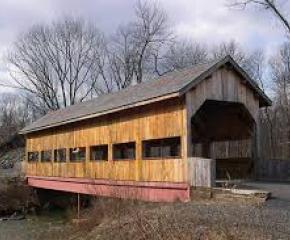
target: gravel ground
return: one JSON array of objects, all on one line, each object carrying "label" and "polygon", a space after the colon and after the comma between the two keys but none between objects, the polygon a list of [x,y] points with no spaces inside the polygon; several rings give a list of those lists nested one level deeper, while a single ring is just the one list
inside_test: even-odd
[{"label": "gravel ground", "polygon": [[280,182],[270,182],[257,181],[253,182],[247,182],[246,185],[259,189],[265,190],[271,192],[273,198],[283,201],[290,202],[290,183],[284,182],[286,183]]}]

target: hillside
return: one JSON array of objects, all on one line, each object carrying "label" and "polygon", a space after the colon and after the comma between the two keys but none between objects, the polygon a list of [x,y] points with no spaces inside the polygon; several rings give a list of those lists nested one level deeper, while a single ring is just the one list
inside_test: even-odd
[{"label": "hillside", "polygon": [[3,142],[0,146],[0,176],[7,175],[16,175],[20,173],[20,164],[24,157],[25,152],[24,149],[24,141],[23,137],[18,135],[15,135],[12,137],[4,143]]}]

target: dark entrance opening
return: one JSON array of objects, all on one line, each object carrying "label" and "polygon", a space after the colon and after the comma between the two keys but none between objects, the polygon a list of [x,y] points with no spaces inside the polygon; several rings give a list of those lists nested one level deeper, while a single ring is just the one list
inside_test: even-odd
[{"label": "dark entrance opening", "polygon": [[254,152],[253,141],[255,133],[255,122],[249,111],[242,103],[221,101],[207,100],[203,104],[192,118],[191,120],[192,132],[193,156],[199,157],[216,159],[216,179],[240,179],[251,178],[254,170]]}]

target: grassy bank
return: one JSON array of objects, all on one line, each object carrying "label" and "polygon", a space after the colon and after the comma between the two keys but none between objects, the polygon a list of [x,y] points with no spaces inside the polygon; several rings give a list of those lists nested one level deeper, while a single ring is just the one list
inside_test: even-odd
[{"label": "grassy bank", "polygon": [[[0,224],[0,229],[2,236],[6,236],[5,240],[12,239],[16,240],[19,235],[21,240],[29,239],[34,240],[53,240],[57,239],[80,240],[93,240],[97,239],[116,240],[144,240],[148,239],[165,240],[242,240],[251,239],[262,240],[274,239],[289,239],[290,233],[290,203],[270,199],[269,203],[261,204],[219,200],[198,200],[185,203],[149,203],[138,201],[103,198],[92,198],[88,207],[82,207],[80,219],[76,224],[77,212],[75,199],[73,197],[71,202],[66,201],[66,209],[62,211],[61,218],[59,213],[55,214],[55,208],[46,208],[45,212],[40,212],[40,215],[28,215],[26,220]],[[1,202],[9,202],[13,207],[17,206],[21,207],[29,197],[26,192],[15,190],[15,183],[1,193]],[[57,196],[54,202],[62,203]],[[48,195],[43,195],[46,200]]]},{"label": "grassy bank", "polygon": [[21,213],[25,213],[32,207],[33,203],[35,200],[33,196],[32,190],[28,187],[26,185],[24,181],[25,180],[20,177],[11,177],[7,176],[3,177],[3,175],[0,179],[0,216],[5,216],[10,215],[16,212]]}]

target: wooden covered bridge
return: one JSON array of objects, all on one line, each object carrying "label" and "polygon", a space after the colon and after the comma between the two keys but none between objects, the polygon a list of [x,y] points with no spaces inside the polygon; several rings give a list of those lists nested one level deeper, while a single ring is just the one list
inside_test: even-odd
[{"label": "wooden covered bridge", "polygon": [[[259,156],[259,148],[257,140],[259,108],[271,105],[271,101],[258,86],[231,57],[227,56],[222,60],[196,66],[180,71],[174,71],[156,80],[136,85],[115,93],[109,94],[59,110],[49,113],[20,132],[26,136],[26,153],[25,170],[29,185],[38,188],[105,196],[135,198],[152,201],[173,201],[178,199],[184,201],[189,200],[189,190],[191,186],[214,187],[216,175],[224,178],[224,172],[231,172],[232,166],[239,166],[234,169],[244,169],[248,177],[254,173],[255,161]],[[215,148],[220,142],[250,139],[251,150],[249,157],[244,157],[218,160],[215,156]]]}]

